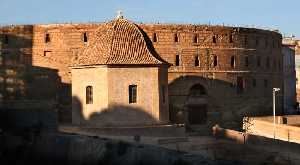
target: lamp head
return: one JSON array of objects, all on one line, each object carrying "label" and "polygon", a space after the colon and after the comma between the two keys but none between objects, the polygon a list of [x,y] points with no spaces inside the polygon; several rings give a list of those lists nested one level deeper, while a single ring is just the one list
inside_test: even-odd
[{"label": "lamp head", "polygon": [[273,88],[273,91],[278,92],[276,91],[280,91],[280,88]]}]

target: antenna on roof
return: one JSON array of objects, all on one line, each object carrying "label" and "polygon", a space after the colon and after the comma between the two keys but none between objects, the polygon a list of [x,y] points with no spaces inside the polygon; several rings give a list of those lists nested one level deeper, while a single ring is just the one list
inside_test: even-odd
[{"label": "antenna on roof", "polygon": [[117,13],[117,17],[115,18],[119,19],[123,19],[123,14],[122,10],[118,10]]}]

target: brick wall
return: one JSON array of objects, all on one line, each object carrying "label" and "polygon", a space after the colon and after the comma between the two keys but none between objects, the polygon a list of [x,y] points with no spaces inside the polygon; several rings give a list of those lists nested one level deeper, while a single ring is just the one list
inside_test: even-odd
[{"label": "brick wall", "polygon": [[[278,87],[282,88],[282,65],[281,42],[282,37],[279,33],[260,29],[216,26],[191,25],[154,24],[139,24],[138,26],[143,30],[151,41],[155,49],[162,58],[173,65],[169,69],[168,82],[169,80],[170,113],[174,112],[173,108],[183,110],[184,103],[189,93],[190,87],[196,84],[201,84],[206,88],[208,95],[208,112],[219,113],[223,120],[232,121],[241,121],[242,117],[249,114],[262,114],[271,113],[271,95],[272,87]],[[71,81],[70,65],[73,57],[83,48],[89,44],[93,31],[103,24],[61,24],[39,25],[31,26],[30,34],[32,42],[23,45],[30,47],[28,48],[33,51],[28,53],[31,58],[31,65],[35,67],[45,68],[51,71],[57,71],[58,90],[64,92],[59,92],[64,103],[70,104],[71,93],[70,89]],[[22,35],[26,34],[19,26],[9,27],[1,27],[1,34],[5,34],[9,33]],[[237,77],[240,77],[243,83],[240,87],[242,92],[237,93]],[[278,94],[278,107],[282,106],[282,97]],[[179,66],[175,66],[176,59],[177,54],[179,57]],[[217,56],[217,65],[213,66],[214,56]],[[198,55],[199,66],[195,66],[195,59]],[[231,66],[231,57],[234,57],[234,67]],[[11,50],[18,50],[13,43]],[[50,41],[46,42],[46,35],[49,35]],[[83,42],[85,34],[88,42]],[[17,29],[12,32],[8,29]],[[156,40],[154,43],[154,35],[156,35]],[[177,43],[175,40],[175,35],[177,35]],[[248,58],[248,66],[246,63],[246,58]],[[260,60],[260,65],[258,66],[258,60]]]}]

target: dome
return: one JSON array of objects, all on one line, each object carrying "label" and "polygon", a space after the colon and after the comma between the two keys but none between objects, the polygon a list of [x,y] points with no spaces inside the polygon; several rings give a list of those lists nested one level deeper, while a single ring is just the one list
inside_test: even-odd
[{"label": "dome", "polygon": [[118,18],[114,20],[109,22],[102,25],[93,33],[92,40],[87,47],[82,50],[79,54],[73,61],[73,66],[100,65],[121,65],[130,64],[135,65],[140,64],[144,65],[147,64],[158,65],[167,63],[158,56],[150,42],[147,42],[147,39],[143,31],[140,30],[138,26],[132,23],[125,19],[121,18]]}]

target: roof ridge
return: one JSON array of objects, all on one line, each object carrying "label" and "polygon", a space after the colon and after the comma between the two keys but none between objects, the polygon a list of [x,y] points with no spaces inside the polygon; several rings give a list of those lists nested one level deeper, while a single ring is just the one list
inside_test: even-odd
[{"label": "roof ridge", "polygon": [[[111,55],[114,39],[115,41],[115,29],[117,22],[120,18],[117,18],[115,21],[114,23],[113,21],[112,32],[110,43],[110,48],[108,53],[108,57],[110,57],[112,54]],[[104,62],[108,63],[108,62],[110,59],[111,58],[106,58],[108,59]]]}]

